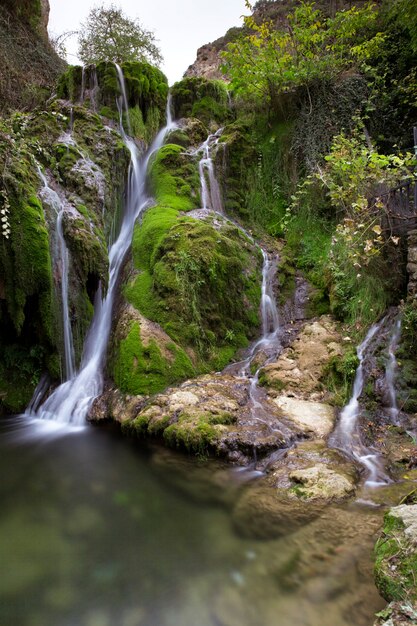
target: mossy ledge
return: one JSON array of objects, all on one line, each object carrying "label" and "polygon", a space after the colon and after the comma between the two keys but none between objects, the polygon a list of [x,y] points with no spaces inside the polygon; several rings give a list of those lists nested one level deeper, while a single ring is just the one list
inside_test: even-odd
[{"label": "mossy ledge", "polygon": [[[132,135],[149,143],[155,134],[165,121],[166,100],[168,93],[168,84],[165,75],[157,68],[147,63],[141,62],[127,62],[121,64],[125,80],[130,122],[130,131]],[[121,94],[116,68],[113,62],[100,62],[96,66],[92,65],[84,69],[79,66],[70,66],[60,79],[57,86],[57,97],[74,102],[87,102],[103,116],[118,122],[119,115],[116,103]],[[128,128],[127,119],[124,126]]]},{"label": "mossy ledge", "polygon": [[220,80],[211,80],[200,77],[188,77],[174,84],[171,90],[172,102],[175,118],[193,117],[198,119],[207,125],[223,123],[231,117],[231,113],[228,107],[228,92],[226,83]]}]

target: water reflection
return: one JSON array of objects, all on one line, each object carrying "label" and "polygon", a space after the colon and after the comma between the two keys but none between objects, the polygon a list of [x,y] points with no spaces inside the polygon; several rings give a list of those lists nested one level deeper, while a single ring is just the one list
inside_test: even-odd
[{"label": "water reflection", "polygon": [[351,507],[330,509],[306,527],[270,542],[241,538],[234,530],[231,512],[247,486],[235,473],[217,463],[200,464],[159,449],[143,450],[112,432],[95,428],[47,433],[39,431],[37,424],[23,419],[1,421],[0,432],[1,509],[0,520],[0,623],[26,626],[278,626],[371,626],[373,612],[383,605],[372,585],[370,550],[381,513]]}]

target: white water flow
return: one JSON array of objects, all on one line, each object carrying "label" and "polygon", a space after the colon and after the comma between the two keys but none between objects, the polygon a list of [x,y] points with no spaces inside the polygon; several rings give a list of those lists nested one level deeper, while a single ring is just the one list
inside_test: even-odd
[{"label": "white water flow", "polygon": [[364,359],[373,339],[377,334],[383,325],[385,320],[384,319],[371,327],[364,340],[357,348],[357,355],[359,362],[355,377],[353,391],[350,401],[342,410],[338,423],[330,439],[330,444],[334,447],[339,449],[360,463],[365,469],[367,473],[365,485],[371,487],[384,485],[391,482],[384,469],[381,457],[375,450],[368,448],[362,443],[359,424],[360,410],[359,398],[363,390],[365,380],[364,375]]},{"label": "white water flow", "polygon": [[[152,154],[162,146],[167,132],[175,127],[170,112],[170,101],[168,98],[167,109],[167,124],[158,134],[143,159],[139,157],[135,142],[125,134],[123,126],[121,126],[121,133],[125,143],[130,152],[131,156],[123,219],[118,237],[111,246],[109,253],[109,281],[107,294],[103,299],[100,287],[97,293],[93,320],[86,338],[80,370],[75,377],[59,386],[39,409],[35,416],[73,425],[82,425],[94,400],[103,391],[103,369],[111,327],[113,306],[120,272],[127,252],[130,247],[134,225],[141,212],[149,205],[150,201],[145,189],[147,167]],[[123,73],[120,77],[122,92],[125,91]]]},{"label": "white water flow", "polygon": [[69,380],[73,378],[75,374],[75,360],[72,331],[69,312],[68,291],[69,267],[69,253],[66,244],[63,231],[63,219],[65,211],[61,200],[56,192],[49,187],[46,177],[38,166],[38,172],[44,186],[40,193],[41,198],[45,200],[50,207],[54,209],[57,214],[56,228],[57,246],[57,252],[56,256],[59,260],[59,274],[61,289],[61,296],[63,327],[65,371],[64,381]]},{"label": "white water flow", "polygon": [[[115,67],[117,72],[119,84],[121,91],[121,96],[122,102],[118,104],[120,116],[120,125],[123,129],[123,110],[126,114],[127,132],[129,136],[131,133],[131,129],[129,113],[129,109],[125,82],[123,72],[120,66],[115,62]],[[170,116],[170,110],[167,113],[167,124],[169,124],[168,114]],[[168,110],[170,107],[168,104]]]},{"label": "white water flow", "polygon": [[396,352],[400,340],[401,332],[401,319],[399,318],[395,323],[393,331],[391,335],[388,350],[388,360],[385,372],[385,378],[390,405],[388,409],[388,413],[391,421],[394,425],[400,425],[399,418],[399,410],[397,400],[397,396],[395,388],[398,366],[396,358]]},{"label": "white water flow", "polygon": [[[260,368],[276,359],[282,348],[280,338],[281,328],[274,290],[274,284],[277,265],[277,259],[269,256],[265,250],[259,246],[263,257],[261,302],[260,306],[262,326],[262,335],[250,348],[245,359],[237,363],[231,364],[224,371],[236,374],[240,377],[249,380],[249,404],[252,420],[260,422],[272,430],[278,429],[285,435],[290,436],[290,431],[281,424],[272,425],[270,412],[265,406],[263,402],[265,395],[258,385]],[[255,243],[251,235],[239,224],[225,216],[220,188],[215,172],[214,162],[212,157],[213,151],[217,148],[223,129],[220,128],[215,134],[209,135],[206,141],[191,154],[196,155],[202,154],[199,164],[202,206],[203,210],[219,214],[223,216],[241,230],[251,242]],[[257,365],[255,365],[256,371],[252,373],[254,359],[262,353],[262,357]]]},{"label": "white water flow", "polygon": [[202,152],[203,155],[199,162],[199,169],[201,189],[202,208],[205,210],[210,210],[224,215],[223,206],[220,189],[215,173],[213,160],[211,156],[212,150],[217,146],[223,129],[219,129],[215,134],[209,135],[206,141],[198,148],[197,153]]}]

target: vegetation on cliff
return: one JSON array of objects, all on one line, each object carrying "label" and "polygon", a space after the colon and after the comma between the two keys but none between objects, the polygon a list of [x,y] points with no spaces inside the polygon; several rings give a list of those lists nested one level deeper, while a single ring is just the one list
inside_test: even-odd
[{"label": "vegetation on cliff", "polygon": [[6,0],[0,4],[0,56],[1,60],[0,71],[0,116],[14,109],[32,109],[45,101],[50,97],[52,89],[57,78],[66,65],[53,50],[47,38],[46,25],[47,20],[42,11],[42,4],[40,0]]}]

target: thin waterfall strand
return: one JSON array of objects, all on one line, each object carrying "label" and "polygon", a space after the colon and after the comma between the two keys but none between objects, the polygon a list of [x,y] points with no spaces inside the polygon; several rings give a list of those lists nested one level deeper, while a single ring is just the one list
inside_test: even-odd
[{"label": "thin waterfall strand", "polygon": [[43,184],[43,188],[40,195],[57,214],[56,228],[57,246],[57,256],[59,260],[61,293],[62,319],[64,346],[65,371],[63,379],[65,381],[72,379],[75,375],[75,355],[74,351],[72,329],[70,321],[68,291],[69,269],[69,253],[66,244],[63,231],[63,219],[65,211],[61,200],[56,192],[49,187],[46,177],[38,166],[38,173]]},{"label": "thin waterfall strand", "polygon": [[362,393],[365,379],[364,374],[364,360],[373,339],[378,333],[384,323],[385,318],[378,323],[373,325],[368,332],[364,340],[357,348],[357,356],[359,360],[359,364],[356,371],[352,396],[348,404],[345,406],[340,415],[339,421],[333,434],[330,439],[330,444],[344,452],[349,456],[359,462],[365,469],[367,473],[367,477],[365,485],[373,487],[383,485],[391,481],[385,472],[380,455],[375,451],[367,447],[362,443],[359,425],[360,408],[359,399]]}]

